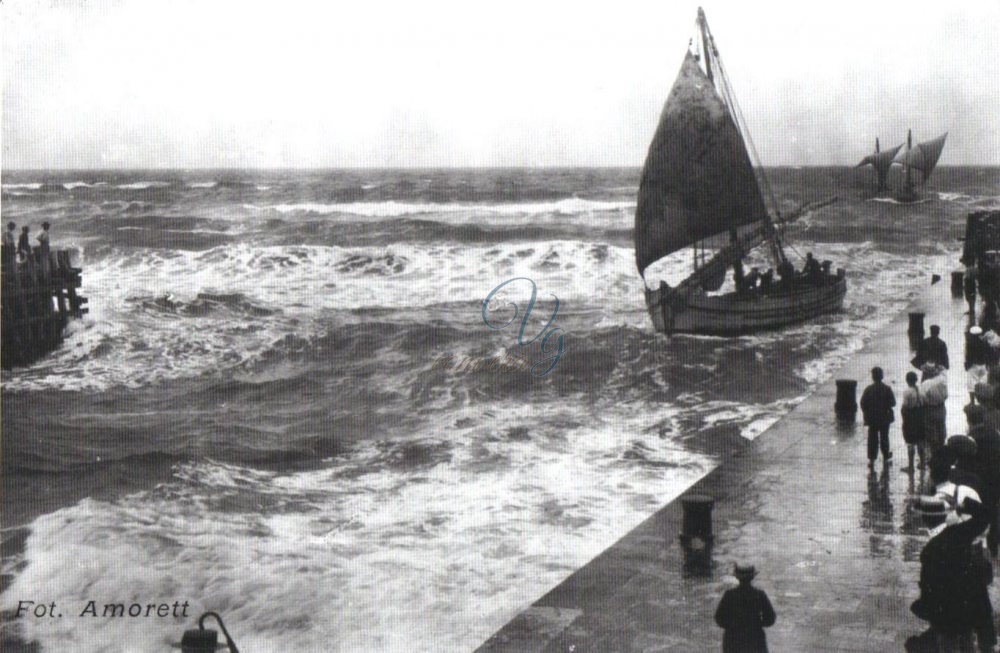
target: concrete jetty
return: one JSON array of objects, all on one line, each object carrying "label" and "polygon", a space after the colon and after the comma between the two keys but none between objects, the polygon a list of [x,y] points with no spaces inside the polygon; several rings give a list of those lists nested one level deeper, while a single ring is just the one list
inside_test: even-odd
[{"label": "concrete jetty", "polygon": [[[927,538],[909,504],[923,489],[926,473],[902,473],[907,458],[898,418],[889,432],[894,456],[888,468],[879,463],[869,472],[866,454],[867,430],[859,412],[854,423],[838,422],[835,416],[836,379],[857,379],[859,393],[870,381],[870,368],[881,365],[899,402],[913,355],[907,335],[909,310],[925,312],[925,325],[940,324],[951,358],[947,412],[948,434],[967,432],[963,407],[968,401],[964,365],[965,300],[953,297],[948,282],[935,283],[794,410],[674,501],[669,503],[515,617],[477,650],[482,651],[554,652],[559,651],[720,651],[722,632],[712,620],[721,593],[736,583],[730,574],[734,561],[754,563],[760,573],[754,584],[768,592],[779,618],[766,632],[771,651],[901,651],[906,638],[926,628],[908,608],[918,596],[919,554]],[[679,542],[684,518],[680,499],[697,494],[714,498],[712,546],[701,551],[711,562],[699,565],[698,551],[687,555]]]}]

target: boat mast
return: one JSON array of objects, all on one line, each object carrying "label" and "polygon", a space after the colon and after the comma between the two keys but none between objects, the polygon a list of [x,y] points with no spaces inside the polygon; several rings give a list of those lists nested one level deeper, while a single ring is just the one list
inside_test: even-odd
[{"label": "boat mast", "polygon": [[[755,171],[771,202],[771,206],[779,220],[781,215],[772,189],[746,124],[745,119],[732,91],[728,78],[713,37],[707,24],[707,20],[703,9],[699,7],[697,21],[702,37],[706,68],[706,74],[730,111],[734,123],[748,148],[755,165]],[[787,260],[782,248],[779,235],[770,215],[766,214],[764,219],[769,247],[776,268]],[[712,68],[713,60],[718,69],[720,82],[716,83]],[[736,268],[742,264],[738,260],[734,265],[734,273],[741,276],[742,270]],[[736,244],[735,228],[730,234],[732,245]]]}]

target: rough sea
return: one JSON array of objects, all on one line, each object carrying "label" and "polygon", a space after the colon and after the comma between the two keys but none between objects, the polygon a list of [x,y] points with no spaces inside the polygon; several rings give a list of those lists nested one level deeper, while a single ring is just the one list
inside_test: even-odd
[{"label": "rough sea", "polygon": [[[776,332],[730,339],[655,334],[646,312],[630,234],[640,171],[633,169],[226,171],[13,171],[2,178],[2,219],[37,228],[50,220],[54,247],[74,250],[90,312],[69,326],[63,347],[33,366],[2,374],[2,549],[4,638],[38,642],[44,651],[166,651],[205,609],[219,611],[243,651],[460,651],[472,649],[519,611],[718,464],[717,442],[754,437],[792,408],[930,282],[956,268],[967,212],[1000,207],[1000,168],[938,169],[921,204],[862,198],[870,181],[862,171],[845,168],[772,168],[770,175],[781,209],[836,194],[841,201],[801,218],[786,234],[793,260],[809,251],[848,270],[845,311]],[[189,620],[77,617],[87,602],[190,602]],[[10,618],[20,599],[57,603],[66,616],[60,619]],[[564,350],[546,374],[485,363],[510,355],[535,363],[555,353],[559,336]],[[434,364],[444,356],[486,359],[475,371]],[[687,250],[661,266],[676,279],[691,261]],[[486,305],[483,300],[500,284],[516,277]],[[528,312],[533,283],[538,299]]]}]

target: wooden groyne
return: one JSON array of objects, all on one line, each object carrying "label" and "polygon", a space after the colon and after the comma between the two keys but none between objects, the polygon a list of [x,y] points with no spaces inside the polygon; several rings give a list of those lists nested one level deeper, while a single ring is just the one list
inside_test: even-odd
[{"label": "wooden groyne", "polygon": [[76,293],[81,284],[81,269],[71,266],[69,252],[64,250],[42,252],[40,247],[35,247],[32,255],[19,262],[13,249],[4,247],[0,264],[0,296],[2,300],[2,330],[0,334],[0,364],[5,369],[28,365],[60,345],[63,331],[70,317],[79,317],[88,311],[83,306],[88,300]]}]

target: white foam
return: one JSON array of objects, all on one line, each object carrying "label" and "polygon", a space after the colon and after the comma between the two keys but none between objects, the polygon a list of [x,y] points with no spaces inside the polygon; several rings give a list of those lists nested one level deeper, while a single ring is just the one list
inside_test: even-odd
[{"label": "white foam", "polygon": [[[0,609],[14,608],[19,597],[38,595],[78,611],[90,598],[108,601],[190,600],[192,617],[207,609],[219,610],[243,650],[351,650],[418,651],[468,650],[478,645],[526,604],[583,564],[711,468],[711,460],[685,452],[647,431],[633,406],[623,406],[581,427],[573,410],[518,404],[481,405],[464,415],[472,425],[456,429],[452,413],[431,440],[373,443],[316,471],[280,474],[209,463],[184,465],[170,485],[109,503],[89,499],[36,520],[25,547],[26,565],[0,599]],[[94,621],[69,618],[50,623],[34,619],[21,622],[26,635],[44,646],[84,652],[105,650],[157,650],[193,623],[123,619]],[[445,451],[438,464],[406,470],[386,464],[386,451],[416,445]],[[516,424],[527,428],[527,440],[493,436]],[[248,511],[233,511],[234,503],[261,506]]]},{"label": "white foam", "polygon": [[42,183],[20,183],[6,184],[6,183],[1,185],[4,190],[11,189],[20,189],[37,190],[42,187]]},{"label": "white foam", "polygon": [[211,181],[207,182],[191,182],[186,185],[191,188],[211,188],[216,186],[219,183],[215,181]]},{"label": "white foam", "polygon": [[171,185],[171,182],[161,181],[149,181],[147,182],[136,182],[118,185],[115,187],[122,189],[146,189],[156,187],[166,187]]},{"label": "white foam", "polygon": [[576,198],[569,198],[552,202],[499,204],[423,203],[410,203],[393,201],[377,202],[280,204],[269,206],[243,205],[247,209],[259,211],[273,211],[285,213],[345,214],[367,217],[398,217],[406,215],[418,215],[456,213],[476,214],[518,215],[559,214],[571,215],[586,213],[634,209],[635,201],[599,201]]}]

